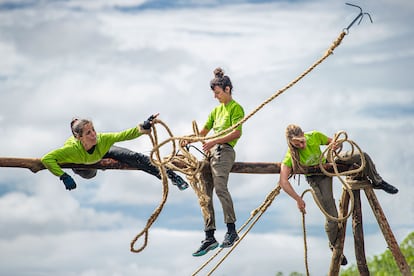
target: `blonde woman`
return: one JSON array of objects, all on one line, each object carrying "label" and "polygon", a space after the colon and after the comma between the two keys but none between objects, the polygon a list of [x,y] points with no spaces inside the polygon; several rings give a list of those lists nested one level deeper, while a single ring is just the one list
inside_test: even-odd
[{"label": "blonde woman", "polygon": [[[322,153],[320,146],[329,145],[333,139],[318,131],[303,132],[300,126],[292,124],[287,126],[285,134],[288,146],[288,150],[282,162],[281,167],[279,184],[285,192],[295,200],[300,211],[305,213],[305,203],[301,197],[295,191],[289,181],[290,176],[297,173],[304,173],[303,166],[311,166],[318,165],[320,157]],[[306,175],[306,180],[314,191],[319,201],[327,212],[334,217],[338,217],[337,209],[333,195],[332,188],[332,177],[321,175]],[[398,189],[383,180],[376,170],[373,162],[367,153],[364,153],[366,164],[362,173],[370,180],[374,188],[383,190],[388,193],[393,194],[397,193]],[[325,225],[325,230],[329,240],[330,249],[336,245],[338,231],[338,223],[334,221],[327,219]],[[354,153],[352,158],[349,151],[342,155],[351,157],[345,162],[351,164],[360,162],[361,159],[359,155]],[[348,263],[344,255],[341,264],[345,265]],[[323,160],[324,164],[327,161]]]}]

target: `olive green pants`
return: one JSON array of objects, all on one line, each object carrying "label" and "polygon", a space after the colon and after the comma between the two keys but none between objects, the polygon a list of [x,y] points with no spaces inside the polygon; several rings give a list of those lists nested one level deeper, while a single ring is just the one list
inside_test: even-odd
[{"label": "olive green pants", "polygon": [[215,220],[215,213],[213,203],[213,190],[214,190],[222,206],[223,214],[225,223],[234,223],[236,219],[232,198],[228,189],[228,180],[230,172],[235,160],[235,151],[229,144],[218,144],[211,151],[211,156],[209,160],[210,169],[207,174],[203,174],[203,180],[205,187],[205,191],[209,199],[207,206],[208,216],[204,216],[205,231],[216,229]]}]

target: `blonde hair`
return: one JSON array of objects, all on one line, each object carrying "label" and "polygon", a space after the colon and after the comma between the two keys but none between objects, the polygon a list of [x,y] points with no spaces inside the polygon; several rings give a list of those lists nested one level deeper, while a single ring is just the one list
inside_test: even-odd
[{"label": "blonde hair", "polygon": [[292,162],[292,170],[291,175],[293,175],[299,173],[304,173],[305,171],[301,164],[300,163],[300,158],[298,150],[292,143],[292,141],[297,140],[295,141],[300,141],[304,139],[304,133],[300,126],[293,124],[289,124],[285,130],[285,134],[289,150],[290,150]]}]

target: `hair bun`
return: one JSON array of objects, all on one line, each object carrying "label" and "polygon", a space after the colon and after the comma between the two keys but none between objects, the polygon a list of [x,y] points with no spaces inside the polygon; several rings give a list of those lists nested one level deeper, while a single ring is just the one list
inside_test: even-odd
[{"label": "hair bun", "polygon": [[222,68],[219,67],[215,69],[214,72],[215,77],[220,78],[222,78],[224,76],[224,72]]}]

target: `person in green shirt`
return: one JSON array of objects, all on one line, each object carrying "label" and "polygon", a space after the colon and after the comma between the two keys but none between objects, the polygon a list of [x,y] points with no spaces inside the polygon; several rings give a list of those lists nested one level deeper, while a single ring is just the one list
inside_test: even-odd
[{"label": "person in green shirt", "polygon": [[[216,194],[219,199],[223,209],[224,221],[227,226],[227,231],[223,242],[220,247],[225,248],[233,246],[234,242],[239,239],[235,226],[236,218],[232,198],[228,189],[228,180],[230,172],[235,160],[235,154],[234,147],[242,134],[242,125],[228,133],[216,138],[207,140],[203,144],[203,151],[210,154],[208,159],[211,170],[210,174],[204,176],[206,193],[209,198],[207,206],[208,216],[204,216],[204,224],[205,238],[202,242],[201,246],[193,253],[193,256],[201,256],[218,247],[218,243],[214,236],[216,228],[215,221],[215,212],[213,206],[213,190],[215,189]],[[225,74],[221,68],[216,68],[214,71],[215,78],[211,80],[210,85],[215,97],[220,104],[211,111],[200,133],[200,136],[206,136],[212,128],[214,133],[218,133],[236,124],[244,118],[244,111],[241,105],[236,102],[232,97],[232,84],[230,78]]]},{"label": "person in green shirt", "polygon": [[[304,133],[299,126],[292,124],[287,126],[285,134],[288,146],[288,150],[281,164],[279,185],[291,197],[296,200],[298,208],[301,212],[305,212],[305,203],[301,197],[295,191],[289,181],[290,176],[304,171],[302,166],[314,166],[319,164],[320,157],[322,153],[320,146],[329,145],[333,139],[318,131],[313,131]],[[323,175],[306,175],[306,179],[315,193],[317,198],[327,213],[333,217],[338,217],[338,213],[336,207],[332,189],[332,177]],[[370,181],[374,188],[383,190],[388,193],[393,194],[397,193],[398,189],[384,181],[376,170],[375,165],[369,155],[365,152],[363,153],[366,163],[361,174]],[[327,218],[325,224],[325,230],[329,240],[329,245],[331,249],[335,246],[338,234],[338,223]],[[340,158],[335,162],[349,165],[354,164],[361,165],[361,153],[347,151],[349,152],[340,153]],[[348,264],[345,256],[342,256],[342,265]],[[325,158],[322,163],[326,163]]]},{"label": "person in green shirt", "polygon": [[[127,164],[132,167],[142,170],[161,179],[160,171],[156,166],[152,165],[148,156],[130,150],[122,147],[114,146],[114,143],[133,139],[137,138],[143,134],[150,134],[153,121],[158,115],[158,114],[152,116],[142,124],[125,130],[120,132],[98,133],[95,130],[92,121],[87,119],[73,119],[70,126],[73,136],[69,137],[61,148],[50,151],[41,158],[43,165],[53,174],[59,177],[63,182],[67,190],[71,190],[76,188],[76,184],[72,177],[61,169],[60,164],[64,163],[83,164],[94,164],[104,158],[111,158]],[[166,171],[173,184],[181,190],[187,189],[188,185],[181,177],[168,168]],[[73,172],[87,179],[93,178],[97,173],[97,169],[75,169],[74,167]]]}]

